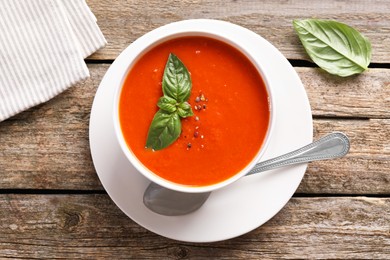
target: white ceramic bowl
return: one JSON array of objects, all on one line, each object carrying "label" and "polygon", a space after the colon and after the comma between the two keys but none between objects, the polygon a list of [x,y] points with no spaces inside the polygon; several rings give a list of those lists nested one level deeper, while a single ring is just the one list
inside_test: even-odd
[{"label": "white ceramic bowl", "polygon": [[[176,22],[160,27],[142,36],[127,47],[118,57],[114,62],[117,68],[116,75],[121,79],[121,83],[112,87],[116,89],[113,112],[113,118],[116,137],[124,154],[134,167],[142,174],[150,180],[166,188],[182,192],[209,192],[227,186],[247,174],[261,158],[267,148],[274,126],[274,116],[272,88],[268,83],[267,76],[262,69],[267,60],[260,60],[247,40],[235,37],[235,30],[247,30],[237,25],[229,26],[230,30],[225,30],[226,26],[220,26],[228,22],[206,19],[194,19]],[[155,46],[168,40],[186,36],[203,36],[216,39],[232,46],[245,55],[255,66],[262,77],[268,92],[269,101],[270,117],[269,127],[264,141],[262,146],[256,155],[246,167],[230,178],[222,182],[216,184],[205,186],[188,186],[171,182],[160,177],[152,172],[139,161],[127,145],[122,133],[120,125],[118,109],[121,90],[127,74],[135,63],[142,55]]]}]

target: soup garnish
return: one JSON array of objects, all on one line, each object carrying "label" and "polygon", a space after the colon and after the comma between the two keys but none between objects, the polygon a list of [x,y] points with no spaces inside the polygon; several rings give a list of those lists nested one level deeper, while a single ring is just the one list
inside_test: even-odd
[{"label": "soup garnish", "polygon": [[181,134],[181,118],[185,118],[194,115],[190,105],[187,101],[189,98],[191,93],[192,83],[190,74],[185,66],[179,58],[174,54],[170,52],[164,71],[162,85],[163,96],[158,101],[157,105],[159,109],[155,115],[149,128],[146,144],[146,148],[150,148],[154,150],[160,150],[172,144]]}]

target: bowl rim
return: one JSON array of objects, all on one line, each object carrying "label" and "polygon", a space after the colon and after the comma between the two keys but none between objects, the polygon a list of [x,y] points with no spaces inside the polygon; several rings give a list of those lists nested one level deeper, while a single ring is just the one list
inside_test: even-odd
[{"label": "bowl rim", "polygon": [[[261,158],[267,149],[271,135],[274,131],[275,119],[273,95],[267,76],[264,72],[262,61],[257,60],[253,49],[247,47],[244,39],[238,39],[234,37],[234,30],[249,30],[245,28],[228,22],[211,19],[190,19],[167,24],[148,32],[133,42],[115,59],[114,63],[118,69],[117,74],[120,79],[120,83],[115,86],[115,92],[113,106],[113,119],[115,135],[123,153],[133,166],[143,175],[152,182],[169,189],[181,192],[194,193],[208,192],[216,190],[229,185],[247,174]],[[138,159],[128,146],[122,134],[118,112],[120,96],[125,79],[135,63],[148,51],[152,48],[164,42],[176,38],[185,37],[187,36],[201,36],[219,40],[231,46],[246,56],[256,69],[260,75],[265,85],[268,96],[268,105],[270,114],[269,119],[269,123],[266,135],[259,150],[249,163],[241,171],[224,181],[209,185],[203,186],[193,186],[180,184],[169,181],[152,172]],[[223,30],[220,28],[228,28]]]}]

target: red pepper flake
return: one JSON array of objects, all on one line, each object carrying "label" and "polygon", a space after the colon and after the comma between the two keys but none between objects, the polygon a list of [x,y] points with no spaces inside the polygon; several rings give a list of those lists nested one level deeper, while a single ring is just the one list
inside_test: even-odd
[{"label": "red pepper flake", "polygon": [[197,131],[194,132],[194,136],[196,139],[199,135],[199,132]]}]

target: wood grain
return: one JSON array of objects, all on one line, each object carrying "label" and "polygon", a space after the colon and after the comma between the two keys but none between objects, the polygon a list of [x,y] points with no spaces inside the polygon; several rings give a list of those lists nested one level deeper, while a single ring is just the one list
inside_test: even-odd
[{"label": "wood grain", "polygon": [[[231,1],[216,0],[150,1],[129,1],[87,0],[108,42],[107,46],[88,58],[91,78],[47,102],[0,123],[0,258],[37,259],[108,259],[356,259],[390,259],[390,71],[390,8],[387,0],[325,1],[321,0]],[[311,163],[295,195],[278,214],[261,227],[239,237],[222,242],[198,244],[175,241],[157,235],[141,227],[126,216],[105,193],[94,169],[89,150],[88,129],[91,105],[98,86],[113,59],[132,42],[152,29],[171,22],[193,18],[206,18],[230,21],[254,31],[272,43],[296,66],[297,71],[307,92],[314,119],[314,139],[333,131],[343,131],[351,138],[351,151],[344,159]],[[371,69],[360,75],[344,79],[329,75],[301,60],[309,60],[292,26],[292,20],[312,17],[337,20],[353,26],[370,39],[373,50]]]},{"label": "wood grain", "polygon": [[198,244],[174,241],[154,234],[136,224],[117,208],[107,195],[10,195],[0,195],[0,258],[41,258],[51,259],[55,258],[132,259],[187,259],[191,258],[224,259],[249,259],[319,258],[344,259],[348,258],[371,259],[388,259],[390,255],[390,235],[389,231],[390,215],[390,199],[386,198],[349,197],[341,198],[334,197],[324,198],[294,198],[270,221],[249,233],[236,238],[221,242]]},{"label": "wood grain", "polygon": [[323,1],[319,0],[311,1],[306,0],[250,1],[199,0],[169,1],[113,1],[89,0],[88,3],[98,19],[98,23],[108,41],[107,47],[93,55],[89,58],[101,60],[113,59],[132,42],[150,30],[171,22],[187,19],[206,18],[224,20],[243,26],[259,34],[276,46],[288,59],[309,60],[305,53],[292,27],[292,21],[296,19],[313,18],[334,19],[354,27],[366,36],[371,41],[373,51],[372,62],[379,63],[390,63],[390,28],[388,24],[390,17],[390,9],[386,0],[377,0],[368,2],[363,0],[345,1]]},{"label": "wood grain", "polygon": [[331,75],[318,68],[295,68],[298,73],[307,92],[312,110],[313,116],[328,117],[390,118],[390,69],[372,69],[362,74],[355,76],[346,78],[342,78]]},{"label": "wood grain", "polygon": [[314,121],[314,136],[319,137],[334,131],[340,131],[345,133],[349,136],[351,143],[351,148],[349,153],[344,158],[331,161],[321,161],[310,163],[304,178],[297,191],[298,193],[349,194],[390,194],[390,148],[388,140],[390,140],[390,119],[352,120],[340,120],[318,119]]},{"label": "wood grain", "polygon": [[[388,142],[390,138],[389,103],[389,84],[387,77],[388,69],[373,69],[351,81],[359,81],[358,88],[352,83],[323,75],[314,68],[296,68],[307,91],[314,115],[329,114],[332,118],[321,117],[314,120],[315,139],[331,131],[343,131],[351,137],[352,147],[347,157],[336,162],[316,162],[311,164],[303,181],[298,190],[299,193],[326,194],[390,194],[390,150]],[[109,64],[89,64],[91,78],[82,84],[76,86],[45,104],[29,110],[1,123],[0,128],[0,189],[43,189],[98,190],[102,189],[91,160],[88,139],[89,114],[95,92]],[[375,91],[369,93],[367,86],[376,86]],[[355,104],[354,99],[360,99]],[[366,116],[372,117],[369,121]]]}]

